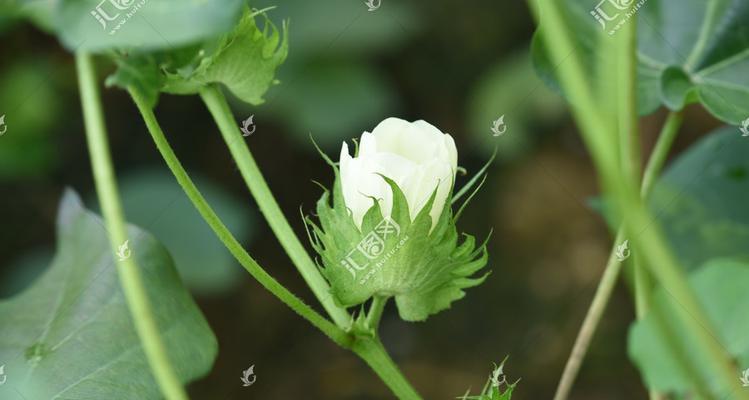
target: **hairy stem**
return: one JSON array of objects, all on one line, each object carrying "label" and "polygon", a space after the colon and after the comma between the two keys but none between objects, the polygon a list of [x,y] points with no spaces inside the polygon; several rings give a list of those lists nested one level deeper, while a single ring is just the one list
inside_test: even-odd
[{"label": "hairy stem", "polygon": [[281,210],[251,153],[234,119],[224,96],[218,87],[213,84],[200,90],[200,95],[215,120],[224,139],[236,163],[245,182],[275,235],[314,294],[337,325],[346,329],[352,319],[345,309],[335,304],[326,281],[292,229]]},{"label": "hairy stem", "polygon": [[164,160],[187,196],[206,222],[225,246],[245,269],[264,287],[288,306],[325,334],[332,340],[343,347],[350,347],[350,336],[334,324],[327,320],[289,291],[265,271],[246,251],[231,233],[207,202],[193,182],[176,156],[161,129],[152,110],[143,97],[132,87],[129,91],[140,112],[155,143]]},{"label": "hairy stem", "polygon": [[[76,60],[86,134],[97,194],[100,203],[114,259],[120,259],[117,255],[118,248],[128,240],[126,224],[119,198],[118,190],[114,174],[94,65],[91,56],[85,53],[77,53]],[[165,398],[171,400],[182,400],[188,398],[169,360],[168,355],[158,329],[135,257],[128,257],[118,261],[116,265],[120,282],[140,341],[152,372],[159,387]],[[132,252],[137,253],[139,249],[135,248]]]}]

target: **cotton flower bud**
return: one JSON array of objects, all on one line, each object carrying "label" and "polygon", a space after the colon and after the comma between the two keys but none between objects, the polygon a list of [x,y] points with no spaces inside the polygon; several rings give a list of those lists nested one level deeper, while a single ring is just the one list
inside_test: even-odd
[{"label": "cotton flower bud", "polygon": [[463,289],[481,284],[487,275],[476,278],[470,277],[486,265],[488,258],[485,244],[477,247],[473,236],[466,234],[460,244],[451,205],[457,164],[457,151],[453,138],[425,121],[408,122],[397,118],[387,118],[372,131],[363,133],[356,153],[353,157],[347,144],[343,143],[332,195],[326,190],[317,204],[318,224],[307,217],[307,223],[312,229],[312,242],[322,261],[321,271],[330,284],[333,296],[340,305],[348,307],[363,303],[374,295],[394,297],[401,317],[406,320],[420,320],[449,307],[451,303],[465,296]]}]

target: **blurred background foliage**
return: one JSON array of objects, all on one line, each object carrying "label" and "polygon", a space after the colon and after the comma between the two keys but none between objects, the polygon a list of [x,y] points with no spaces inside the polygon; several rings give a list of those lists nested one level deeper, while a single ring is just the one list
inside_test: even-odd
[{"label": "blurred background foliage", "polygon": [[[527,49],[534,27],[524,2],[384,2],[377,12],[367,12],[363,2],[340,0],[319,2],[285,1],[269,13],[275,21],[290,18],[290,53],[277,78],[281,81],[268,92],[265,104],[253,107],[233,102],[238,121],[254,114],[257,131],[247,140],[282,207],[299,235],[305,235],[298,208],[310,213],[321,191],[310,180],[331,181],[330,171],[310,143],[310,135],[336,159],[341,141],[356,137],[389,115],[429,121],[457,138],[461,165],[475,173],[498,145],[499,156],[481,193],[462,217],[460,229],[482,236],[494,229],[490,245],[492,277],[447,311],[420,323],[403,323],[389,307],[383,319],[382,332],[384,343],[426,399],[450,398],[482,385],[492,364],[509,355],[506,372],[523,380],[515,393],[517,399],[550,398],[605,262],[611,238],[601,217],[585,203],[598,192],[594,171],[560,98],[542,85],[531,67]],[[237,399],[241,398],[380,399],[391,396],[374,374],[354,356],[338,348],[254,283],[214,238],[167,172],[127,94],[111,88],[102,93],[114,156],[128,220],[152,232],[170,250],[180,272],[219,339],[219,356],[211,373],[190,387],[194,399]],[[0,138],[0,295],[5,298],[24,289],[47,264],[53,248],[55,211],[64,187],[71,186],[84,195],[87,206],[95,208],[94,190],[84,137],[72,57],[53,38],[27,24],[1,16],[2,60],[0,64],[0,114],[5,114],[8,132]],[[311,304],[315,302],[257,210],[207,111],[196,97],[162,96],[156,112],[176,151],[220,215],[263,267]],[[632,399],[646,396],[640,378],[626,355],[627,330],[634,311],[625,285],[621,285],[609,307],[574,391],[574,399]],[[699,108],[691,107],[675,151],[681,151],[719,124]],[[663,116],[662,111],[643,120],[644,151],[651,147]],[[728,183],[715,179],[713,185],[726,185],[747,173],[728,166],[710,176],[728,178]],[[240,387],[240,371],[255,363],[258,382],[249,388]],[[503,136],[492,137],[491,122],[503,114],[509,130]],[[676,171],[667,177],[677,188],[685,173]],[[101,62],[101,78],[112,72],[114,66]],[[708,190],[694,194],[711,203]],[[711,229],[745,229],[713,225]],[[264,0],[254,7],[277,4]]]}]

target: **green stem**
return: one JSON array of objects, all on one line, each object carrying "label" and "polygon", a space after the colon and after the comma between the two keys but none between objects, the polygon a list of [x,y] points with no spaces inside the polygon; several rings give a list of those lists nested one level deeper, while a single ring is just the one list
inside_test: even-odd
[{"label": "green stem", "polygon": [[366,322],[368,327],[376,331],[379,326],[380,321],[386,304],[389,298],[385,296],[375,295],[373,298],[367,318]]},{"label": "green stem", "polygon": [[597,287],[596,292],[579,331],[555,393],[554,400],[562,400],[567,399],[597,328],[607,305],[619,276],[622,264],[615,255],[615,248],[622,240],[625,232],[620,228],[615,236],[614,247],[611,251],[602,277]]},{"label": "green stem", "polygon": [[265,271],[244,249],[212,209],[186,172],[170,146],[153,112],[144,98],[135,90],[131,88],[129,91],[141,114],[152,137],[160,153],[185,193],[207,223],[225,246],[246,270],[265,288],[336,343],[346,348],[350,347],[351,337],[341,329],[323,317],[289,291]]},{"label": "green stem", "polygon": [[649,165],[644,174],[640,192],[645,196],[650,192],[666,161],[670,149],[677,135],[683,120],[683,114],[680,112],[670,112],[660,133],[650,159]]},{"label": "green stem", "polygon": [[245,182],[274,233],[309,287],[336,324],[342,328],[348,328],[351,318],[345,309],[335,304],[328,285],[323,277],[287,221],[254,159],[233,117],[225,98],[218,87],[214,85],[209,85],[200,90],[200,95],[215,120],[224,139],[236,163]]},{"label": "green stem", "polygon": [[[562,400],[568,397],[590,344],[613,292],[621,270],[621,264],[615,256],[616,247],[624,240],[624,230],[620,227],[617,233],[602,277],[574,344],[556,391],[555,400]],[[652,181],[658,176],[667,156],[670,147],[678,130],[680,118],[674,118],[672,113],[667,121],[657,141],[656,147],[651,155],[646,168],[641,194],[643,198],[647,197],[652,187]],[[647,300],[647,292],[650,286],[650,282],[645,280],[647,272],[638,269],[639,257],[636,257],[635,268],[636,276],[640,276],[640,282],[636,286],[636,304],[639,310]]]},{"label": "green stem", "polygon": [[393,392],[400,399],[416,399],[420,398],[390,358],[381,343],[375,338],[364,336],[354,337],[321,316],[282,286],[262,269],[241,246],[211,208],[192,181],[177,158],[164,135],[152,110],[142,96],[133,89],[129,90],[159,151],[180,185],[190,200],[218,237],[245,269],[267,289],[282,301],[342,347],[351,349],[367,363]]},{"label": "green stem", "polygon": [[625,76],[629,79],[618,80],[618,86],[619,95],[617,99],[618,105],[618,134],[619,134],[621,166],[623,173],[635,182],[639,181],[641,159],[640,150],[639,116],[637,108],[636,86],[637,66],[637,58],[630,56],[636,53],[636,36],[637,18],[632,18],[622,29],[616,39],[619,41],[617,48],[617,64],[620,76]]},{"label": "green stem", "polygon": [[[615,256],[616,248],[624,239],[624,231],[621,226],[617,232],[603,275],[576,339],[556,391],[555,400],[561,400],[567,398],[595,333],[618,280],[621,268],[621,264]],[[654,149],[648,161],[644,174],[641,194],[643,198],[647,198],[652,188],[653,182],[662,169],[681,122],[681,113],[671,113],[668,118],[658,138]],[[639,308],[646,307],[650,285],[647,272],[635,268],[635,275],[641,280],[635,285],[636,291],[636,305],[639,312],[645,310]],[[635,266],[640,265],[640,257],[635,253]]]},{"label": "green stem", "polygon": [[[603,185],[604,191],[614,199],[630,233],[636,249],[642,253],[644,263],[662,286],[671,293],[680,306],[689,312],[679,315],[687,328],[695,333],[699,350],[707,355],[707,367],[717,372],[722,385],[735,392],[740,399],[749,399],[749,394],[741,390],[730,356],[710,335],[713,330],[704,310],[689,285],[657,224],[641,200],[635,184],[623,171],[611,149],[607,149],[607,124],[600,116],[606,114],[600,110],[588,87],[581,64],[573,52],[572,40],[568,28],[562,18],[558,3],[554,1],[544,1],[544,26],[541,32],[547,41],[547,48],[552,54],[552,60],[562,60],[569,56],[569,60],[559,64],[558,72],[562,86],[571,103],[574,116],[580,126],[583,138],[590,151]],[[535,14],[539,15],[535,2],[531,1]]]},{"label": "green stem", "polygon": [[390,357],[379,340],[375,338],[364,336],[358,336],[352,349],[359,356],[373,369],[382,380],[400,400],[418,400],[422,398],[419,395],[405,378],[398,367]]},{"label": "green stem", "polygon": [[[91,56],[85,53],[77,53],[76,60],[87,141],[91,159],[97,193],[107,229],[111,248],[115,257],[119,247],[128,240],[125,220],[120,201],[112,164],[94,65]],[[182,400],[188,398],[170,362],[156,323],[135,257],[129,257],[117,262],[118,276],[139,338],[150,367],[164,397],[170,400]]]}]

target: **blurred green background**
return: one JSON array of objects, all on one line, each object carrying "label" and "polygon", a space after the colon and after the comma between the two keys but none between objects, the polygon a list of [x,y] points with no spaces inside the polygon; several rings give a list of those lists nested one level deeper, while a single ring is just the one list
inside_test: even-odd
[{"label": "blurred green background", "polygon": [[[246,139],[276,196],[298,234],[305,237],[298,207],[309,213],[321,190],[310,180],[331,183],[330,171],[310,142],[310,135],[335,159],[342,141],[356,137],[388,116],[426,120],[456,137],[461,163],[472,176],[499,146],[487,183],[462,218],[458,228],[482,237],[494,230],[490,243],[490,279],[448,310],[422,323],[400,322],[393,308],[387,308],[381,328],[384,342],[417,389],[428,399],[449,399],[482,386],[493,364],[510,355],[505,370],[510,379],[522,378],[516,399],[548,399],[552,394],[607,257],[611,238],[601,217],[586,204],[598,193],[594,170],[560,98],[542,85],[531,68],[528,49],[534,26],[524,2],[471,1],[384,2],[377,12],[368,12],[362,1],[329,0],[324,2],[285,1],[269,14],[275,21],[290,18],[290,53],[278,76],[280,82],[265,95],[266,103],[255,108],[233,102],[237,122],[254,114],[257,131]],[[177,187],[155,149],[133,104],[123,91],[112,89],[102,92],[112,147],[128,220],[154,233],[170,250],[185,280],[219,339],[220,352],[212,373],[189,387],[194,399],[386,399],[392,395],[360,359],[336,346],[256,284],[221,246]],[[55,212],[64,186],[80,191],[88,207],[97,208],[83,130],[73,60],[54,38],[27,25],[0,20],[2,52],[0,67],[0,114],[6,114],[7,133],[0,138],[0,297],[6,298],[24,289],[46,266],[53,252]],[[209,114],[197,97],[162,96],[156,113],[182,162],[198,179],[198,186],[259,263],[308,303],[317,305],[257,210]],[[626,286],[619,285],[574,389],[572,399],[632,399],[646,396],[639,378],[626,355],[626,333],[634,311]],[[694,107],[675,148],[679,151],[718,124]],[[663,114],[644,119],[644,142],[650,148]],[[242,388],[239,376],[253,363],[259,380],[250,388]],[[493,120],[505,114],[508,131],[497,138],[489,131]],[[102,82],[113,66],[101,62]],[[264,0],[255,7],[277,4]]]}]

